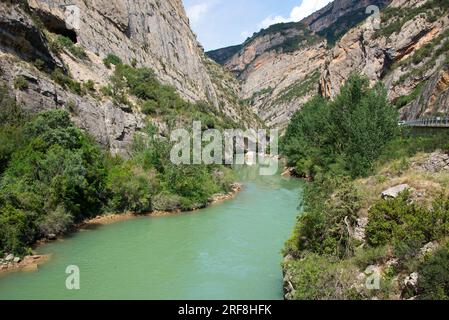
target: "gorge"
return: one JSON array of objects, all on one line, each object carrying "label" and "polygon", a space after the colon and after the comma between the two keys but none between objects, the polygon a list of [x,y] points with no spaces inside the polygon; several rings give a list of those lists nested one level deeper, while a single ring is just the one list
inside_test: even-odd
[{"label": "gorge", "polygon": [[[335,0],[302,21],[276,24],[258,32],[241,44],[205,53],[192,30],[181,0],[1,0],[0,5],[0,260],[0,268],[13,266],[10,258],[28,256],[34,252],[51,257],[33,273],[0,273],[0,299],[436,299],[449,297],[449,273],[445,268],[449,262],[449,187],[448,136],[444,129],[421,136],[403,125],[404,121],[449,115],[449,0]],[[181,129],[180,138],[191,141],[190,131],[225,133],[227,129],[280,130],[280,154],[287,163],[287,172],[308,180],[260,175],[258,166],[237,168],[219,163],[176,164],[170,161],[171,133]],[[70,234],[73,227],[96,216],[129,213],[135,218]],[[66,290],[66,267],[75,264],[81,271],[81,290]],[[378,272],[382,288],[374,291],[365,288],[366,270]],[[211,206],[214,198],[226,198],[237,180],[245,185],[235,199]],[[380,9],[380,30],[365,8],[374,5]],[[403,192],[385,198],[381,194],[399,187]],[[158,212],[179,213],[162,217],[147,217]],[[33,246],[40,240],[55,240],[41,246]]]}]

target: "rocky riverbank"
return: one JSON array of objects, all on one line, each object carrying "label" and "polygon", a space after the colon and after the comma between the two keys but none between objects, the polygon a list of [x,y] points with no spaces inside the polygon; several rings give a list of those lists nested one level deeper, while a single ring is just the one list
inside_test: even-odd
[{"label": "rocky riverbank", "polygon": [[37,271],[38,265],[48,260],[49,256],[41,255],[28,255],[24,257],[15,256],[12,254],[5,254],[3,258],[0,258],[0,273],[15,271]]}]

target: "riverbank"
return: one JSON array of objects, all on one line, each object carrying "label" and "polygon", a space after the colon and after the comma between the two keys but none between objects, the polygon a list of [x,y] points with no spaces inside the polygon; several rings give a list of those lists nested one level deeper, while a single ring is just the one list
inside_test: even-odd
[{"label": "riverbank", "polygon": [[[84,230],[93,229],[100,226],[107,225],[129,220],[135,219],[139,217],[162,217],[178,215],[185,213],[194,212],[204,208],[197,208],[189,211],[175,210],[177,211],[156,211],[142,215],[136,215],[131,213],[113,214],[100,215],[94,218],[86,220],[76,225],[72,228],[70,234]],[[0,274],[18,271],[37,271],[40,264],[44,263],[50,259],[50,256],[46,255],[38,255],[34,254],[23,257],[17,257],[11,254],[5,254],[4,258],[0,259]],[[243,190],[243,184],[239,183],[235,183],[231,185],[231,191],[227,193],[213,195],[209,200],[208,204],[206,207],[214,205],[233,199],[237,194]],[[34,249],[50,241],[58,240],[56,237],[52,239],[44,239],[40,240],[35,244]],[[60,239],[64,239],[64,235],[60,238]]]}]

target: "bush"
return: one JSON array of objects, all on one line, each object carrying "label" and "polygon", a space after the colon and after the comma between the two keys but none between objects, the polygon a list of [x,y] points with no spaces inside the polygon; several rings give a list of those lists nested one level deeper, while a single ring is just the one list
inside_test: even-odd
[{"label": "bush", "polygon": [[18,90],[27,90],[28,88],[28,82],[25,77],[21,76],[17,76],[14,81],[14,88]]},{"label": "bush", "polygon": [[449,300],[449,245],[446,244],[423,262],[419,267],[418,271],[419,275],[418,285],[419,299],[428,300]]},{"label": "bush", "polygon": [[357,291],[356,286],[356,276],[357,270],[348,265],[341,264],[337,259],[330,257],[322,256],[314,254],[307,254],[302,260],[294,262],[286,267],[290,270],[292,277],[292,284],[295,289],[294,299],[299,300],[341,300],[362,299],[367,297],[362,296],[363,293]]},{"label": "bush", "polygon": [[132,172],[132,170],[129,166],[125,165],[123,166],[115,167],[111,169],[108,175],[106,186],[110,197],[108,204],[108,209],[115,213],[126,212],[131,212],[137,214],[148,213],[152,211],[152,206],[151,197],[152,193],[151,182],[148,177],[141,173]]},{"label": "bush", "polygon": [[409,203],[409,192],[404,192],[395,199],[382,200],[373,205],[369,212],[369,222],[366,228],[366,234],[368,243],[373,247],[383,246],[391,243],[396,245],[397,254],[403,257],[408,258],[412,257],[417,254],[420,248],[427,243],[441,238],[449,234],[449,201],[442,196],[434,202],[433,209],[428,210],[413,203]]},{"label": "bush", "polygon": [[75,57],[79,59],[86,59],[87,55],[84,49],[84,48],[81,47],[75,44],[70,38],[60,35],[58,35],[54,41],[50,44],[51,50],[59,54],[62,50],[66,50],[69,52]]},{"label": "bush", "polygon": [[19,129],[21,133],[21,141],[7,158],[5,168],[0,180],[0,210],[2,219],[0,223],[0,229],[2,233],[2,247],[15,252],[22,252],[40,236],[64,232],[71,224],[93,216],[100,212],[104,195],[105,171],[102,152],[94,142],[71,123],[68,112],[61,110],[52,110],[40,114],[26,123]]},{"label": "bush", "polygon": [[63,73],[61,69],[55,69],[52,74],[51,76],[53,80],[54,81],[58,84],[64,88],[69,90],[79,95],[83,95],[85,93],[84,92],[80,83],[74,80],[69,76]]},{"label": "bush", "polygon": [[104,60],[103,61],[104,65],[109,69],[111,68],[111,65],[115,65],[116,66],[122,64],[122,60],[117,56],[114,54],[108,54]]},{"label": "bush", "polygon": [[[319,187],[313,186],[307,190],[304,196],[307,204],[305,211],[298,220],[296,228],[297,247],[299,251],[307,251],[320,254],[333,255],[341,258],[352,256],[354,249],[354,245],[353,241],[350,237],[349,228],[353,228],[357,217],[357,213],[360,208],[360,202],[358,194],[351,183],[345,181],[339,182],[332,195],[326,196],[327,190],[330,186]],[[322,198],[330,200],[323,203]],[[312,197],[309,195],[315,193]]]},{"label": "bush", "polygon": [[47,238],[51,235],[63,234],[69,230],[73,223],[73,218],[71,214],[67,212],[62,206],[58,206],[55,210],[50,211],[47,215],[44,216],[40,222],[38,222],[38,227],[40,232],[42,236]]},{"label": "bush", "polygon": [[320,97],[316,97],[304,105],[302,109],[295,114],[287,130],[281,145],[282,151],[287,157],[290,164],[297,167],[298,172],[308,176],[315,176],[320,173],[335,175],[363,176],[369,173],[387,143],[395,137],[398,131],[397,122],[398,115],[388,102],[386,91],[380,83],[370,89],[368,79],[352,75],[333,102],[329,102]]},{"label": "bush", "polygon": [[165,192],[164,192],[154,196],[153,201],[153,209],[157,211],[160,211],[173,212],[178,210],[181,209],[181,198],[178,196]]}]

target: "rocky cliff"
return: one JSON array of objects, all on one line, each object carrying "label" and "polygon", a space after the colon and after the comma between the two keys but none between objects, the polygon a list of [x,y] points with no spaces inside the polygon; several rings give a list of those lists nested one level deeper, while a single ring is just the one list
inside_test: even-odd
[{"label": "rocky cliff", "polygon": [[318,81],[324,67],[327,56],[333,43],[352,27],[368,17],[366,13],[366,7],[370,5],[376,5],[382,8],[392,0],[361,1],[351,0],[337,0],[300,22],[274,25],[255,34],[241,45],[212,51],[207,54],[225,66],[227,70],[235,74],[241,83],[241,89],[240,96],[251,104],[253,109],[269,126],[285,128],[292,115],[306,102],[314,95],[318,93],[319,86]]},{"label": "rocky cliff", "polygon": [[[112,53],[125,63],[151,68],[159,80],[176,88],[179,94],[188,101],[205,101],[214,109],[235,121],[244,124],[253,121],[251,113],[241,105],[236,97],[236,81],[205,56],[202,48],[191,30],[181,0],[95,0],[89,1],[77,0],[71,1],[22,0],[18,1],[1,1],[0,6],[0,58],[1,80],[7,83],[20,103],[33,112],[48,108],[70,108],[74,120],[115,153],[124,154],[135,132],[142,128],[145,118],[140,112],[115,103],[100,94],[100,88],[108,84],[113,71],[105,66],[103,59]],[[74,81],[82,85],[93,82],[98,95],[80,95],[57,84],[51,75],[55,68],[60,68]],[[71,39],[77,51],[67,50],[55,54],[51,39],[59,35]],[[82,52],[83,59],[77,57],[76,52]],[[24,84],[18,87],[18,79]]]},{"label": "rocky cliff", "polygon": [[410,1],[394,0],[388,8],[382,12],[380,29],[376,30],[371,23],[363,24],[349,31],[329,53],[320,81],[321,90],[325,97],[333,98],[339,91],[342,84],[349,76],[351,72],[359,72],[367,76],[372,82],[383,81],[388,88],[390,100],[400,109],[404,119],[410,119],[420,117],[424,115],[447,111],[447,71],[443,70],[448,63],[449,5],[448,1],[418,0]]},{"label": "rocky cliff", "polygon": [[[367,76],[372,82],[383,81],[388,89],[390,101],[400,110],[402,119],[415,119],[423,116],[447,113],[448,107],[447,77],[449,25],[448,9],[449,3],[444,0],[393,0],[365,1],[337,0],[298,23],[280,24],[261,31],[246,41],[238,52],[226,59],[237,47],[213,51],[210,56],[220,58],[226,69],[234,73],[241,83],[241,97],[247,100],[259,116],[270,126],[285,127],[294,112],[298,109],[314,95],[319,93],[331,99],[338,93],[341,86],[352,72],[359,72]],[[376,5],[381,9],[380,22],[373,16],[368,16],[365,11],[369,5]]]}]

